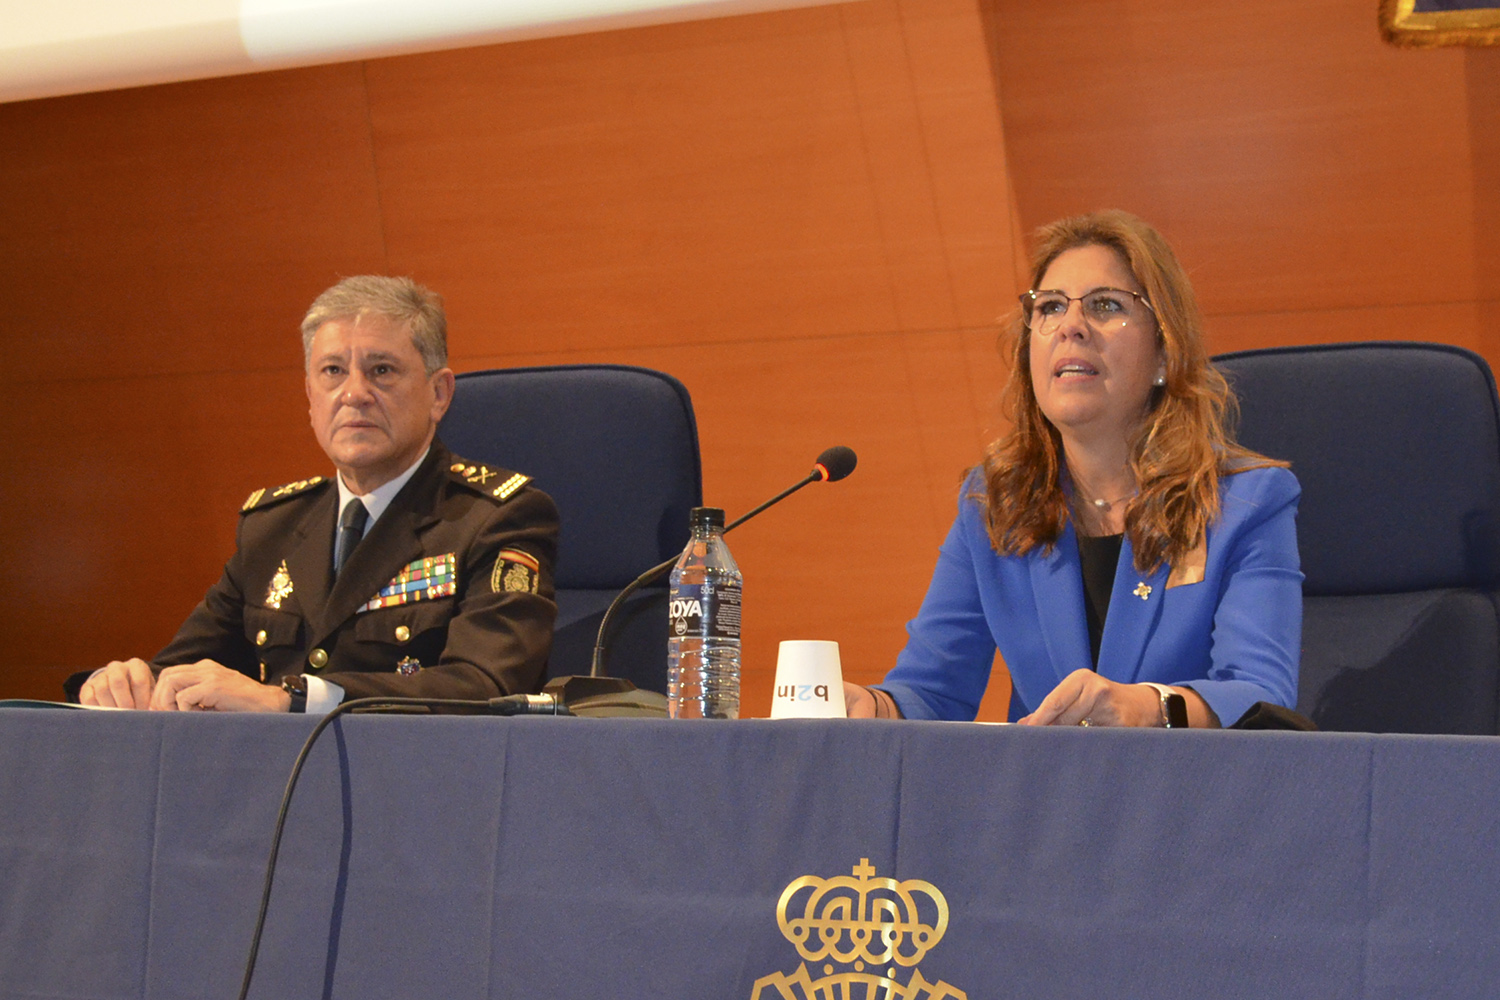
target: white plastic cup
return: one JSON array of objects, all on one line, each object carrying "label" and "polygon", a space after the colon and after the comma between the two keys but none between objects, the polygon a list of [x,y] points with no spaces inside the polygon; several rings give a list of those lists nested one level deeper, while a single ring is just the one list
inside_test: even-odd
[{"label": "white plastic cup", "polygon": [[785,640],[780,643],[771,714],[771,719],[802,718],[846,718],[838,642],[822,640]]}]

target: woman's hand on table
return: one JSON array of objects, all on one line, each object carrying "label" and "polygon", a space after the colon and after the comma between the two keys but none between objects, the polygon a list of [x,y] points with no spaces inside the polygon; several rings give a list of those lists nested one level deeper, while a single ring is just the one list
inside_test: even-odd
[{"label": "woman's hand on table", "polygon": [[1072,725],[1154,727],[1161,725],[1161,701],[1157,690],[1145,684],[1123,684],[1109,680],[1090,670],[1080,669],[1070,674],[1050,692],[1034,712],[1017,721],[1023,725]]},{"label": "woman's hand on table", "polygon": [[851,718],[876,718],[876,702],[874,694],[867,688],[844,680],[843,687],[846,710],[846,717]]}]

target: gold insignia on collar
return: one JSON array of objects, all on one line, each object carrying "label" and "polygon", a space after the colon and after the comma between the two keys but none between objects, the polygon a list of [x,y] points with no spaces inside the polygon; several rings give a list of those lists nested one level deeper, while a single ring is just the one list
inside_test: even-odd
[{"label": "gold insignia on collar", "polygon": [[501,500],[507,499],[530,481],[530,477],[520,473],[515,473],[492,491],[492,495]]},{"label": "gold insignia on collar", "polygon": [[291,495],[323,482],[323,476],[315,476],[308,479],[286,484],[272,491],[271,496],[274,498]]},{"label": "gold insignia on collar", "polygon": [[1143,582],[1139,582],[1132,592],[1133,595],[1138,597],[1144,601],[1148,599],[1152,591],[1152,587]]},{"label": "gold insignia on collar", "polygon": [[272,578],[265,601],[265,605],[271,608],[279,610],[283,601],[292,595],[294,588],[285,560],[283,560]]},{"label": "gold insignia on collar", "polygon": [[476,486],[486,486],[489,480],[498,476],[499,472],[481,464],[467,464],[463,462],[456,462],[450,466],[450,472],[462,478],[466,483]]},{"label": "gold insignia on collar", "polygon": [[[507,500],[531,480],[530,476],[519,473],[508,474],[506,478],[500,479],[505,470],[492,469],[485,465],[475,463],[455,462],[449,466],[449,471],[469,485],[485,490],[493,497],[502,501]],[[495,486],[490,485],[490,480],[500,480]]]},{"label": "gold insignia on collar", "polygon": [[268,506],[275,502],[291,497],[327,481],[325,477],[320,475],[293,482],[271,489],[262,488],[252,492],[241,507],[241,513],[247,513],[260,506]]}]

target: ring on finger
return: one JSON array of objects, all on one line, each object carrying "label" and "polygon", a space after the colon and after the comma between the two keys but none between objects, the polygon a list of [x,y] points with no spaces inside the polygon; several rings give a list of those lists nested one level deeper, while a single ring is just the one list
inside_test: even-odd
[{"label": "ring on finger", "polygon": [[1094,725],[1089,718],[1085,717],[1076,724],[1081,727],[1091,727]]}]

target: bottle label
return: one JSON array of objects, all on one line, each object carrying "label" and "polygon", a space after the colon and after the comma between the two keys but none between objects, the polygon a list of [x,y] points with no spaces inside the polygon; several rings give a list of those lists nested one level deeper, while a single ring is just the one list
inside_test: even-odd
[{"label": "bottle label", "polygon": [[669,601],[669,635],[675,637],[698,637],[712,639],[739,639],[741,631],[741,587],[734,585],[706,583],[681,585],[675,588]]}]

